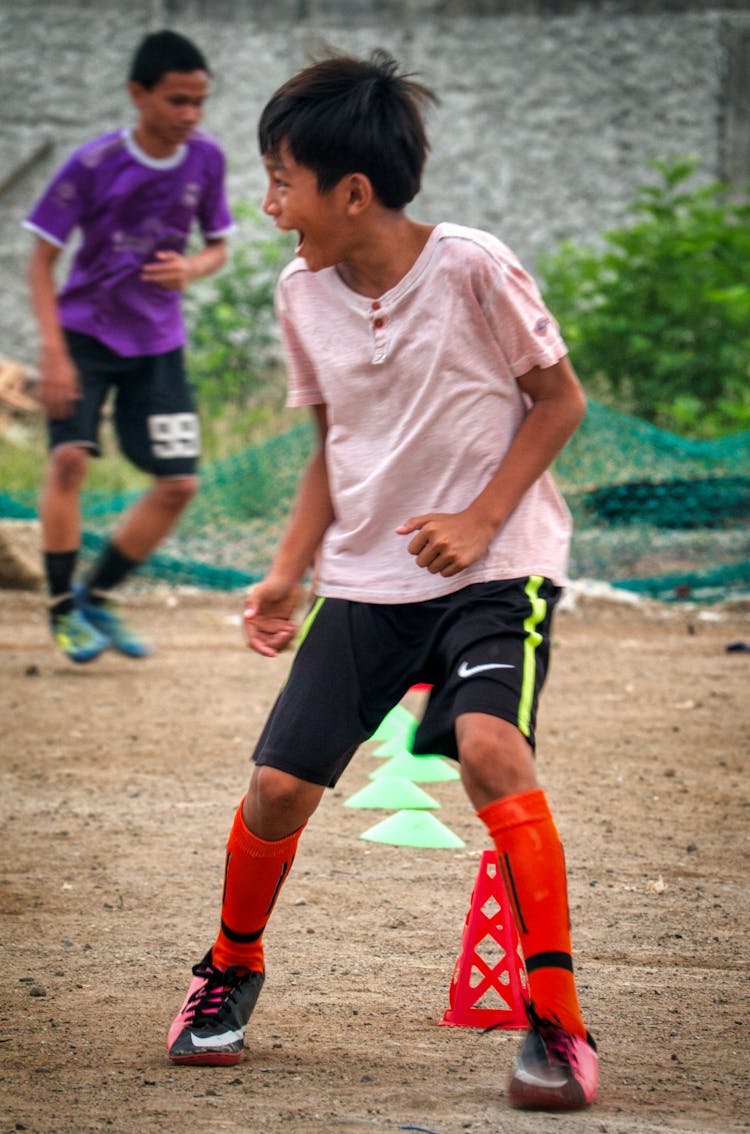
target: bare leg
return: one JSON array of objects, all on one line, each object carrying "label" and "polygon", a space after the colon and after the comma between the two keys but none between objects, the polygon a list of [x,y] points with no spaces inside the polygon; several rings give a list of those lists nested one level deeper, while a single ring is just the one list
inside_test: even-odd
[{"label": "bare leg", "polygon": [[510,722],[481,713],[467,713],[459,717],[456,723],[456,734],[460,755],[460,769],[465,789],[474,807],[478,811],[496,800],[538,788],[533,752],[522,733]]},{"label": "bare leg", "polygon": [[315,811],[325,790],[322,786],[310,783],[277,769],[263,766],[254,769],[243,807],[243,819],[249,830],[259,838],[269,842],[283,839],[301,828]]},{"label": "bare leg", "polygon": [[156,480],[150,490],[129,509],[113,534],[112,543],[127,557],[137,563],[143,562],[169,533],[198,489],[198,479],[192,476]]},{"label": "bare leg", "polygon": [[78,550],[80,543],[80,507],[79,500],[81,487],[85,478],[90,457],[87,449],[74,445],[62,445],[53,450],[49,459],[40,499],[40,516],[42,528],[44,550],[50,552],[61,552]]}]

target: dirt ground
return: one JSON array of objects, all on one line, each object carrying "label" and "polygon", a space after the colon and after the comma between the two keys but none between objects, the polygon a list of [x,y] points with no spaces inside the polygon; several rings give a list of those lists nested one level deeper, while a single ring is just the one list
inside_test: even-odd
[{"label": "dirt ground", "polygon": [[245,1061],[230,1069],[179,1069],[166,1060],[164,1033],[216,928],[226,834],[248,777],[250,749],[289,661],[261,659],[241,645],[238,595],[133,594],[131,615],[158,647],[152,659],[134,663],[109,653],[90,666],[74,667],[55,653],[48,639],[39,595],[5,591],[0,642],[3,993],[0,1005],[0,1132],[266,1134],[428,1131],[437,1134],[649,1134],[658,1131],[726,1133],[750,1129],[748,790],[750,653],[726,651],[727,644],[750,641],[750,604],[703,609],[581,596],[558,615],[552,670],[542,703],[538,762],[567,851],[577,975],[587,1021],[601,1052],[601,1100],[586,1114],[559,1116],[512,1113],[503,1099],[506,1076],[520,1032],[439,1026],[486,836],[456,782],[423,785],[443,805],[436,816],[466,843],[463,849],[415,849],[368,842],[359,836],[387,814],[343,806],[379,765],[370,742],[312,820],[267,934],[268,981],[249,1029]]}]

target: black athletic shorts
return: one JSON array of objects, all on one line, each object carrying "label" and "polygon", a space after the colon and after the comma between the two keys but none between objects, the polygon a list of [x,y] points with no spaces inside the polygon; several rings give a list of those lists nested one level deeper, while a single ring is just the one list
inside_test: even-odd
[{"label": "black athletic shorts", "polygon": [[252,757],[257,765],[269,765],[316,784],[333,787],[360,744],[371,736],[383,719],[413,685],[423,683],[433,686],[412,747],[415,754],[440,754],[458,759],[455,731],[456,718],[467,712],[482,712],[515,724],[534,748],[537,704],[548,666],[552,613],[562,591],[540,575],[523,579],[474,584],[446,596],[424,602],[388,605],[318,597],[303,625],[289,677],[270,714]]},{"label": "black athletic shorts", "polygon": [[139,468],[157,477],[177,477],[194,474],[200,454],[200,433],[191,390],[185,370],[183,352],[181,347],[159,355],[128,357],[120,356],[97,339],[77,332],[65,331],[68,348],[79,373],[82,393],[71,416],[48,422],[50,448],[71,443],[87,448],[100,457],[99,432],[103,407],[111,388],[115,390],[114,422],[120,448],[126,457]]}]

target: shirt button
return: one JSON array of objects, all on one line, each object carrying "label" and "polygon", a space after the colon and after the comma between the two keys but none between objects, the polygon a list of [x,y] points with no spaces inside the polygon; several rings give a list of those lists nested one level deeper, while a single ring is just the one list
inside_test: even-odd
[{"label": "shirt button", "polygon": [[373,321],[373,326],[378,329],[384,325],[385,320],[381,316]]},{"label": "shirt button", "polygon": [[381,305],[378,301],[373,301],[371,305],[372,310],[379,310]]}]

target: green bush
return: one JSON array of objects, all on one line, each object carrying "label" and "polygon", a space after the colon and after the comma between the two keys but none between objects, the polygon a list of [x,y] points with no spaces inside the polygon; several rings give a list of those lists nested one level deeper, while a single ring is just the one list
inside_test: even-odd
[{"label": "green bush", "polygon": [[234,210],[238,230],[230,240],[230,258],[225,268],[186,296],[186,317],[189,333],[189,370],[196,391],[207,457],[215,456],[229,442],[228,432],[250,438],[268,418],[275,418],[283,405],[285,385],[279,338],[274,313],[274,290],[280,271],[293,255],[293,237],[274,232],[267,218],[251,206],[241,205]]},{"label": "green bush", "polygon": [[546,302],[560,322],[574,365],[589,391],[610,404],[682,435],[708,438],[750,428],[750,195],[734,201],[720,181],[689,190],[685,184],[697,170],[698,160],[688,157],[670,163],[653,162],[661,183],[641,186],[628,210],[634,220],[625,227],[605,233],[601,249],[564,244],[554,253],[539,260]]}]

